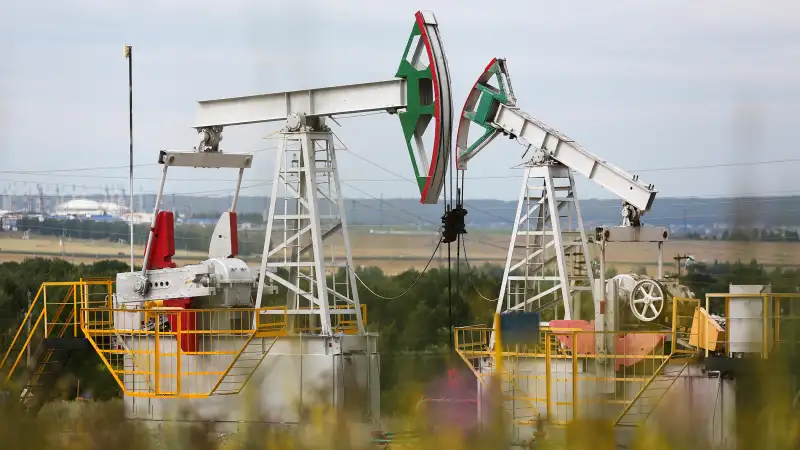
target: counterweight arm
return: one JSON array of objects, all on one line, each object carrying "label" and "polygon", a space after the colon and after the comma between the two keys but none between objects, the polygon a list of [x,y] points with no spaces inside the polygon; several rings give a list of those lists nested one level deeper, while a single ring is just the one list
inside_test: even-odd
[{"label": "counterweight arm", "polygon": [[[640,215],[650,209],[657,193],[653,186],[639,182],[638,176],[632,175],[591,153],[561,132],[517,108],[505,60],[497,58],[491,61],[475,84],[462,111],[457,135],[458,169],[465,169],[468,161],[472,158],[499,134],[505,134],[523,139],[536,149],[539,163],[557,162],[581,174],[612,192],[624,201],[627,225],[638,225]],[[476,139],[470,142],[469,130],[472,123],[481,127],[484,133]],[[492,80],[497,80],[497,86],[489,85]]]},{"label": "counterweight arm", "polygon": [[303,114],[307,116],[327,116],[376,111],[395,111],[406,107],[406,81],[398,78],[384,81],[264,94],[211,100],[199,101],[194,127],[198,129],[210,127],[228,126],[261,123],[286,120],[290,114]]},{"label": "counterweight arm", "polygon": [[[450,76],[441,36],[435,16],[430,11],[417,11],[415,21],[394,79],[384,81],[210,100],[199,102],[194,126],[202,135],[199,151],[218,151],[223,127],[287,120],[288,131],[296,131],[305,125],[306,118],[381,111],[398,114],[420,193],[421,203],[436,204],[444,185],[450,153],[453,116]],[[427,132],[433,135],[432,145],[427,148],[423,137]]]},{"label": "counterweight arm", "polygon": [[642,212],[649,211],[657,193],[651,185],[646,185],[638,181],[638,177],[630,174],[590,153],[564,134],[518,109],[500,105],[492,122],[501,131],[523,139],[556,161],[572,169],[617,195],[624,201]]}]

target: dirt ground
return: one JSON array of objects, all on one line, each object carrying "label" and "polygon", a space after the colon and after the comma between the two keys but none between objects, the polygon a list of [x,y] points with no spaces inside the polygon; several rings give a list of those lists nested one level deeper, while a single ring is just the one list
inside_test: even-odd
[{"label": "dirt ground", "polygon": [[[667,242],[664,247],[664,262],[666,271],[670,271],[674,264],[673,257],[677,255],[690,255],[698,262],[730,261],[755,259],[768,266],[800,266],[800,243],[697,241],[686,241],[676,240]],[[429,259],[438,239],[434,235],[388,234],[371,234],[363,232],[350,232],[355,263],[359,265],[378,266],[388,273],[398,273],[410,268],[421,269]],[[30,257],[61,257],[61,249],[58,238],[33,235],[26,241],[15,233],[0,237],[0,261],[15,261]],[[106,259],[128,260],[129,246],[105,241],[67,240],[64,244],[65,259],[78,263]],[[509,239],[507,235],[472,232],[466,237],[468,259],[473,266],[485,263],[503,264],[506,256]],[[621,272],[629,271],[641,266],[655,266],[657,261],[657,246],[649,244],[632,244],[619,243],[610,245],[607,254],[607,265],[614,267]],[[206,258],[206,253],[177,250],[175,260],[185,263],[197,262]],[[447,248],[442,245],[430,266],[435,267],[446,264]],[[341,248],[342,242],[340,238],[332,238],[327,244]],[[139,246],[135,251],[139,256],[145,251]],[[456,249],[453,245],[451,255],[455,258]]]}]

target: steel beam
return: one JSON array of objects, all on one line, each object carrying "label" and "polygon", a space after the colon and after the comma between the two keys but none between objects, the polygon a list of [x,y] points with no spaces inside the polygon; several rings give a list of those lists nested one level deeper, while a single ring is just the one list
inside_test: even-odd
[{"label": "steel beam", "polygon": [[253,156],[250,154],[229,154],[218,152],[192,152],[170,151],[160,151],[158,163],[167,166],[183,167],[206,168],[235,168],[242,169],[251,167]]},{"label": "steel beam", "polygon": [[194,127],[198,129],[215,126],[227,126],[260,123],[284,120],[292,113],[310,116],[328,116],[386,110],[396,110],[406,107],[406,81],[402,79],[394,79],[384,81],[283,92],[211,100],[199,101]]},{"label": "steel beam", "polygon": [[552,128],[535,118],[516,108],[500,104],[493,121],[497,127],[510,134],[523,139],[536,148],[543,150],[552,158],[604,187],[643,212],[649,210],[656,195],[657,191],[641,183],[632,175],[592,154],[558,130]]}]

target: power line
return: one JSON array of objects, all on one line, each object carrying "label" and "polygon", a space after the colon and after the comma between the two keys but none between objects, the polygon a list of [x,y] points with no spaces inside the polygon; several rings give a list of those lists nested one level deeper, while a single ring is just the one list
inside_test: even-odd
[{"label": "power line", "polygon": [[[408,182],[416,185],[415,181],[409,178],[403,176],[387,168],[353,152],[348,150],[348,153],[356,157],[361,160],[366,162],[375,167]],[[486,215],[494,217],[502,220],[506,220],[506,219],[483,210],[473,207],[470,208],[481,212]],[[444,186],[445,190],[445,197],[447,191],[446,186]],[[452,185],[451,188],[452,191]]]},{"label": "power line", "polygon": [[[122,165],[120,166],[99,166],[79,167],[55,169],[29,170],[0,170],[0,174],[22,174],[31,175],[40,174],[45,175],[54,173],[67,172],[95,171],[102,170],[129,169],[130,165]],[[270,146],[242,153],[259,153],[275,149],[278,147],[276,146]],[[150,163],[146,164],[134,164],[133,167],[148,167],[161,166],[157,163]]]},{"label": "power line", "polygon": [[[124,176],[98,175],[75,175],[74,172],[98,171],[129,168],[129,166],[97,166],[93,167],[78,167],[62,169],[30,170],[1,170],[0,174],[15,175],[43,175],[60,177],[106,179],[128,179]],[[800,161],[800,158],[787,158],[781,159],[762,161],[685,166],[678,166],[662,168],[649,168],[632,170],[631,172],[651,172],[685,170],[775,164],[796,162]],[[357,158],[363,161],[397,177],[395,180],[387,179],[349,179],[348,182],[407,182],[417,184],[411,179],[403,176],[348,149],[343,149]],[[216,179],[211,180],[199,178],[178,178],[170,177],[170,180],[193,182],[227,182],[230,180]],[[66,186],[72,185],[72,183],[47,183],[25,180],[4,179],[8,182],[19,182],[29,184],[40,184]],[[463,177],[468,180],[506,179],[510,177],[506,176],[489,176]],[[731,194],[710,194],[703,198],[724,197],[731,197]],[[81,185],[80,187],[103,190],[104,186],[93,186]],[[158,164],[138,164],[133,167],[149,167],[158,166]],[[734,195],[763,195],[765,192],[755,192],[753,193],[742,193]],[[256,150],[250,153],[262,152],[276,148],[269,147]],[[800,192],[797,188],[792,190],[776,191],[781,193]],[[149,180],[158,180],[158,177],[141,177],[138,179]],[[477,210],[485,214],[493,215],[484,210]],[[257,181],[272,181],[259,179]]]},{"label": "power line", "polygon": [[[412,217],[416,218],[424,223],[438,226],[439,224],[433,221],[417,215],[396,206],[387,201],[383,200],[372,195],[362,190],[343,181],[342,180],[342,184],[346,185],[358,191],[374,200],[375,200],[387,205],[392,208],[402,212]],[[506,247],[499,246],[495,244],[488,242],[475,239],[475,241],[488,246],[497,248],[506,249]]]},{"label": "power line", "polygon": [[380,199],[367,192],[356,187],[347,182],[341,181],[341,183],[375,200],[380,202],[381,204],[385,204],[395,209],[403,212],[408,215],[417,219],[431,224],[435,224],[436,223],[421,216],[415,214],[394,205],[382,199]]},{"label": "power line", "polygon": [[[0,181],[13,182],[20,182],[28,184],[37,184],[50,186],[67,187],[73,186],[77,188],[88,189],[103,189],[103,187],[97,186],[84,185],[69,183],[60,183],[34,182],[18,180],[0,179]],[[230,188],[228,189],[220,189],[193,191],[181,192],[169,192],[170,195],[192,196],[197,194],[220,193],[229,193],[234,189]],[[240,188],[243,190],[266,185],[272,183],[272,179],[266,181],[247,185]],[[137,193],[139,194],[154,195],[158,192],[152,191],[146,191],[142,192]],[[45,194],[44,196],[50,198],[57,196],[50,194]],[[23,196],[26,194],[15,194],[14,195]],[[94,194],[95,195],[102,195],[102,193]],[[62,195],[62,197],[70,195]]]},{"label": "power line", "polygon": [[[128,169],[128,165],[123,166],[107,166],[83,167],[59,169],[28,170],[0,170],[0,174],[10,174],[33,175],[37,174],[48,175],[53,173],[68,172],[90,171],[101,170]],[[141,167],[156,166],[159,164],[137,164],[133,167]]]},{"label": "power line", "polygon": [[800,162],[800,158],[787,158],[783,159],[758,161],[731,163],[721,163],[702,165],[694,165],[654,168],[650,168],[631,170],[628,172],[655,172],[664,171],[708,169],[760,165],[764,165],[784,163]]},{"label": "power line", "polygon": [[[736,167],[745,166],[778,164],[800,162],[800,158],[785,158],[783,159],[730,163],[719,163],[700,165],[692,165],[635,169],[626,171],[631,173],[652,172],[672,171],[681,170],[693,170]],[[408,178],[398,174],[379,165],[371,161],[366,158],[348,150],[351,155],[396,176],[401,179],[408,180]],[[466,180],[506,179],[509,179],[508,175],[494,175],[492,176],[485,176],[465,177]]]},{"label": "power line", "polygon": [[386,300],[392,300],[400,298],[409,293],[418,283],[426,272],[437,253],[441,243],[441,241],[438,242],[431,256],[423,269],[413,283],[403,292],[397,296],[389,297],[378,294],[373,290],[362,280],[354,269],[348,265],[348,267],[355,277],[361,284],[364,288],[377,297]]}]

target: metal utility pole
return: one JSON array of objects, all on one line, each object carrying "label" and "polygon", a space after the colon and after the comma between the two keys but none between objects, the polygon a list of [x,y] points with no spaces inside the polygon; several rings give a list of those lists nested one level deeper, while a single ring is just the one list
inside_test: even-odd
[{"label": "metal utility pole", "polygon": [[129,98],[129,169],[130,199],[129,220],[130,242],[130,271],[134,272],[134,229],[133,222],[134,204],[133,181],[133,120],[132,97],[132,47],[128,45],[124,45],[124,55],[128,62],[128,76]]},{"label": "metal utility pole", "polygon": [[686,255],[678,255],[672,258],[676,261],[676,266],[677,270],[676,277],[678,284],[680,284],[681,270],[681,261],[686,260],[690,258],[690,256]]}]

